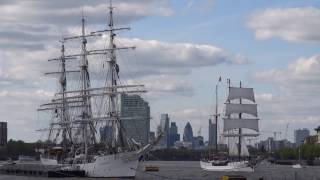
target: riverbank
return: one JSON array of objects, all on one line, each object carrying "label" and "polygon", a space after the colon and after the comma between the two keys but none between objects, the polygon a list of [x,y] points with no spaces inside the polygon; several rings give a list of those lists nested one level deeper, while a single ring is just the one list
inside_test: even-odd
[{"label": "riverbank", "polygon": [[[245,177],[249,180],[256,180],[260,178],[266,179],[281,180],[294,180],[295,177],[298,180],[302,180],[306,179],[311,180],[320,178],[320,168],[313,166],[307,166],[301,169],[295,169],[291,166],[285,165],[278,165],[269,163],[265,161],[262,162],[253,173],[231,172],[211,172],[203,171],[200,167],[199,162],[195,161],[145,161],[137,170],[136,176],[135,180],[161,180],[165,179],[182,180],[215,180],[221,179],[222,176],[227,175],[241,175]],[[0,180],[33,180],[40,179],[36,177],[20,176],[1,175]],[[155,166],[159,167],[159,172],[144,172],[144,166]],[[57,180],[60,178],[45,178],[41,177],[41,179]],[[68,180],[75,180],[78,178],[65,178]],[[95,178],[85,178],[84,179],[92,180]]]}]

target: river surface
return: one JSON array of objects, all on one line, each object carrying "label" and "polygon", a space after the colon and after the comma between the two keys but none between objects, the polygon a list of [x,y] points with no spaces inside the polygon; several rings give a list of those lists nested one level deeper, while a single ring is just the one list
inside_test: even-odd
[{"label": "river surface", "polygon": [[[300,169],[294,169],[290,166],[286,165],[275,165],[267,163],[262,162],[260,166],[252,173],[245,173],[235,172],[231,173],[221,172],[209,172],[201,170],[199,162],[195,161],[149,161],[142,164],[137,171],[136,178],[134,179],[141,180],[158,180],[162,179],[183,180],[215,180],[221,179],[222,176],[227,175],[240,175],[244,176],[249,180],[257,180],[262,177],[265,180],[320,180],[320,166],[308,166],[304,168]],[[37,177],[20,176],[4,175],[0,175],[0,180],[39,180],[43,179],[50,180],[57,180],[62,178],[51,178]],[[154,165],[159,167],[159,172],[146,172],[142,170],[145,165]],[[69,180],[75,180],[81,178],[64,178],[62,179]],[[80,179],[90,180],[95,178],[82,178]]]}]

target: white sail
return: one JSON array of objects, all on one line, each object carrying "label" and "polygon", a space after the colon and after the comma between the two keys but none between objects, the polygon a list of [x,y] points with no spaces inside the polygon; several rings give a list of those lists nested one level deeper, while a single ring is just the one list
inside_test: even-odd
[{"label": "white sail", "polygon": [[240,99],[244,99],[251,100],[253,102],[255,102],[254,91],[253,93],[253,88],[244,88],[230,87],[229,91],[228,100]]},{"label": "white sail", "polygon": [[245,141],[244,137],[241,137],[241,154],[239,154],[243,157],[248,157],[250,155],[246,144]]},{"label": "white sail", "polygon": [[251,130],[259,131],[258,123],[259,119],[241,119],[227,118],[223,118],[224,122],[224,131],[235,129],[242,128],[253,129]]},{"label": "white sail", "polygon": [[226,116],[230,116],[232,114],[237,113],[235,114],[243,113],[250,114],[256,117],[257,117],[257,104],[235,104],[227,103],[226,106]]},{"label": "white sail", "polygon": [[[229,155],[232,156],[237,156],[239,155],[238,146],[238,138],[232,137],[234,138],[229,138],[228,148],[229,152]],[[241,149],[240,156],[242,157],[246,157],[250,156],[244,137],[241,137]]]},{"label": "white sail", "polygon": [[238,151],[237,141],[236,138],[229,138],[228,145],[229,155],[232,156],[238,156],[239,152]]}]

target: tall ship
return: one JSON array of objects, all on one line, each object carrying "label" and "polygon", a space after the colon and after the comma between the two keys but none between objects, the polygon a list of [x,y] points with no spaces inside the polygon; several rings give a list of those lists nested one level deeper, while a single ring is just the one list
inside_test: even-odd
[{"label": "tall ship", "polygon": [[200,163],[201,168],[208,171],[236,171],[253,172],[255,165],[253,159],[251,158],[247,147],[245,137],[254,137],[258,136],[259,128],[259,122],[257,110],[257,104],[255,104],[255,100],[253,88],[246,88],[242,87],[241,81],[239,87],[232,87],[231,84],[230,79],[227,80],[228,86],[228,95],[225,104],[225,111],[223,119],[223,132],[221,135],[225,137],[227,140],[228,151],[224,153],[219,151],[218,146],[218,116],[219,118],[218,109],[218,86],[216,86],[216,109],[214,117],[215,117],[216,129],[216,136],[214,150],[212,154],[210,146],[209,156],[201,160]]},{"label": "tall ship", "polygon": [[[49,102],[40,106],[39,111],[50,111],[52,119],[48,128],[41,131],[48,131],[48,140],[40,158],[42,165],[55,166],[63,170],[76,170],[85,171],[86,176],[91,177],[106,177],[110,178],[123,177],[135,177],[136,171],[139,165],[139,161],[144,154],[151,150],[161,137],[161,135],[153,142],[143,145],[136,140],[129,136],[124,125],[125,121],[137,121],[142,119],[138,116],[123,116],[120,111],[121,102],[119,96],[134,94],[138,95],[146,92],[144,85],[129,85],[120,80],[121,75],[119,63],[117,61],[117,54],[121,51],[136,48],[134,47],[121,47],[116,45],[115,40],[117,31],[130,30],[126,27],[114,27],[113,12],[114,8],[110,0],[108,24],[106,29],[90,33],[86,33],[84,16],[82,19],[82,34],[71,37],[66,37],[61,40],[61,57],[48,60],[59,63],[59,71],[46,73],[47,75],[54,74],[59,76],[59,92],[55,93],[53,99]],[[105,76],[98,79],[92,79],[92,75],[89,70],[89,66],[96,56],[104,57],[99,74]],[[106,45],[100,49],[94,49],[88,50],[87,45],[89,38],[101,38],[102,36],[106,37]],[[77,41],[81,41],[81,52],[77,54],[68,54],[64,45],[70,41]],[[107,138],[103,141],[99,140],[99,127],[104,127],[108,129]],[[73,70],[68,69],[68,61],[79,61],[80,68]],[[93,81],[103,81],[99,87],[92,87]],[[71,89],[71,84],[77,82],[76,88]]]}]

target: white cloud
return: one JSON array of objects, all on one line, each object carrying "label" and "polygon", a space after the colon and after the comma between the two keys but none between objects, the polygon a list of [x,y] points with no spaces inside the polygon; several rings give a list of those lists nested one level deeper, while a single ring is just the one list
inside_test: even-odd
[{"label": "white cloud", "polygon": [[[83,10],[89,26],[96,26],[105,27],[107,20],[106,18],[108,14],[106,1],[96,0],[85,1],[73,0],[63,1],[65,0],[49,1],[28,0],[26,1],[21,1],[3,2],[0,6],[1,15],[0,20],[0,48],[5,49],[24,49],[31,50],[44,49],[51,41],[56,41],[63,36],[69,35],[67,29],[77,26],[78,27],[80,23],[81,13]],[[174,14],[167,0],[157,1],[159,0],[134,0],[136,1],[123,0],[114,2],[116,9],[116,11],[114,16],[116,24],[125,24],[145,18],[149,16],[170,16]]]},{"label": "white cloud", "polygon": [[265,82],[272,83],[278,85],[281,90],[286,93],[297,96],[297,95],[304,96],[313,96],[320,93],[320,55],[316,55],[309,58],[301,58],[297,60],[292,63],[285,69],[272,69],[267,71],[257,72],[252,74],[252,78],[260,82]]},{"label": "white cloud", "polygon": [[233,64],[242,64],[247,63],[247,59],[241,56],[231,54],[222,49],[212,45],[202,44],[180,43],[170,43],[154,40],[128,39],[120,39],[121,44],[124,44],[130,46],[136,46],[135,56],[131,56],[130,60],[126,60],[120,57],[120,61],[122,60],[131,67],[126,70],[134,76],[147,75],[180,74],[184,75],[190,73],[193,68],[212,66],[224,63]]},{"label": "white cloud", "polygon": [[290,123],[291,128],[296,129],[304,127],[309,128],[313,134],[313,128],[319,125],[320,121],[319,105],[320,101],[317,97],[320,92],[320,55],[316,55],[308,58],[300,58],[290,64],[286,68],[280,69],[274,69],[258,72],[250,75],[252,79],[259,83],[267,83],[272,84],[276,87],[278,87],[280,91],[276,93],[262,93],[257,95],[257,102],[259,105],[259,112],[261,120],[261,126],[265,129],[272,129],[284,132],[286,124]]},{"label": "white cloud", "polygon": [[20,139],[31,141],[36,141],[39,137],[35,130],[43,127],[46,122],[42,119],[38,119],[37,110],[40,103],[52,97],[53,93],[39,89],[34,91],[0,91],[0,101],[3,103],[0,103],[0,107],[1,121],[8,121],[8,132],[9,138]]},{"label": "white cloud", "polygon": [[247,26],[255,31],[255,37],[260,40],[264,40],[276,37],[280,38],[287,41],[298,42],[320,42],[320,33],[319,35],[320,27],[320,21],[318,20],[320,17],[320,9],[312,7],[302,7],[300,8],[288,8],[268,9],[263,11],[259,11],[251,15],[247,23]]},{"label": "white cloud", "polygon": [[[88,29],[96,29],[96,25],[105,27],[107,15],[105,1],[90,0],[90,5],[86,3],[79,3],[79,0],[73,0],[41,1],[35,0],[13,1],[3,1],[0,7],[2,14],[0,18],[0,86],[2,90],[0,94],[1,107],[0,114],[4,120],[9,122],[9,126],[16,131],[9,130],[9,137],[27,140],[35,140],[35,134],[34,130],[38,128],[37,114],[36,110],[41,102],[48,100],[56,90],[55,80],[46,78],[43,73],[49,71],[59,71],[59,63],[47,62],[47,59],[61,56],[56,42],[60,39],[59,34],[70,35],[79,32],[79,15],[83,6],[89,23]],[[134,45],[138,47],[133,54],[128,53],[129,57],[119,56],[121,76],[130,81],[138,81],[145,85],[149,91],[147,96],[151,99],[167,97],[167,95],[189,97],[193,96],[194,90],[185,75],[189,75],[195,68],[214,66],[222,63],[235,64],[246,63],[246,58],[231,54],[216,46],[207,44],[171,43],[155,40],[129,39],[119,39],[118,45]],[[124,0],[116,2],[116,18],[118,22],[124,24],[150,16],[170,16],[174,14],[167,0],[160,1],[156,0]],[[101,62],[90,59],[90,71],[99,76],[98,67],[101,68]],[[68,53],[79,52],[79,44],[66,44]],[[68,68],[72,70],[79,68],[78,62],[68,64]],[[105,42],[97,40],[96,45],[100,48],[105,47]],[[88,48],[92,48],[93,41],[89,41]],[[181,112],[177,110],[177,116],[182,116]],[[196,119],[189,113],[189,117]]]}]

